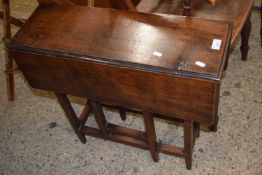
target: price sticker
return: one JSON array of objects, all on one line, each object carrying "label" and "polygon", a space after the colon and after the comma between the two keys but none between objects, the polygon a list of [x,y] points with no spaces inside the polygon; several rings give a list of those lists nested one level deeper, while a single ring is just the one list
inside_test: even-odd
[{"label": "price sticker", "polygon": [[210,47],[214,50],[220,50],[222,42],[222,40],[218,39],[213,39],[212,46]]},{"label": "price sticker", "polygon": [[155,51],[154,50],[153,55],[157,57],[162,57],[163,54],[161,52]]}]

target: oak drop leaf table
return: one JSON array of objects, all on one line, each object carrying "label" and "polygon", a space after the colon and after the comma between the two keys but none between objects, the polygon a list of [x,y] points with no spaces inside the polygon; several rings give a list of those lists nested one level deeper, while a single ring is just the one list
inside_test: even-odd
[{"label": "oak drop leaf table", "polygon": [[[54,92],[75,132],[83,144],[87,141],[85,135],[94,136],[127,144],[145,149],[149,149],[154,161],[159,161],[158,153],[161,152],[185,158],[187,170],[192,168],[192,156],[195,139],[199,132],[199,123],[216,125],[218,120],[219,92],[223,68],[227,62],[232,28],[228,22],[214,21],[170,15],[160,15],[76,6],[40,5],[14,37],[8,45],[8,51],[32,87]],[[165,116],[169,119],[180,119],[184,124],[184,148],[177,147],[166,144],[157,143],[154,122],[154,116]],[[135,130],[108,123],[102,109],[101,105],[111,105],[142,112],[144,118],[145,132]],[[78,118],[66,95],[77,96],[87,98],[88,102]],[[91,111],[93,113],[99,129],[86,126],[85,125]]]}]

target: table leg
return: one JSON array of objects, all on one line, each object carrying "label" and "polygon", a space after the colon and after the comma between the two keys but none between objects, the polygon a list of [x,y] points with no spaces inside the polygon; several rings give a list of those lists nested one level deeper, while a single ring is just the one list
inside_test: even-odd
[{"label": "table leg", "polygon": [[126,110],[124,108],[120,107],[118,108],[120,116],[122,121],[125,121],[126,119]]},{"label": "table leg", "polygon": [[13,65],[13,61],[9,54],[7,50],[7,44],[11,39],[11,32],[10,13],[10,7],[9,0],[2,0],[3,16],[3,28],[4,36],[3,38],[4,42],[5,58],[5,62],[6,76],[7,88],[8,100],[13,101],[14,99],[14,82]]},{"label": "table leg", "polygon": [[149,149],[152,157],[155,162],[158,162],[159,160],[159,156],[157,148],[156,136],[154,122],[152,114],[147,112],[144,112],[143,115],[145,127],[145,130],[147,138]]},{"label": "table leg", "polygon": [[248,60],[247,59],[247,57],[249,49],[249,39],[251,31],[252,24],[251,21],[251,13],[250,13],[248,18],[247,19],[246,23],[241,33],[241,39],[242,43],[240,49],[241,49],[242,59],[244,61]]},{"label": "table leg", "polygon": [[185,156],[186,168],[190,170],[192,169],[192,158],[194,142],[193,131],[193,122],[191,121],[186,121],[185,119],[184,124],[184,150]]},{"label": "table leg", "polygon": [[262,0],[261,2],[260,11],[261,15],[260,13],[261,17],[261,27],[260,31],[261,41],[261,48],[262,46]]},{"label": "table leg", "polygon": [[194,128],[195,128],[197,132],[196,137],[200,137],[200,123],[194,122]]},{"label": "table leg", "polygon": [[217,131],[218,123],[218,118],[217,116],[214,123],[210,125],[209,130],[213,132],[216,132]]},{"label": "table leg", "polygon": [[99,128],[104,135],[108,135],[108,132],[106,128],[107,124],[107,122],[103,112],[101,104],[100,104],[97,102],[93,101],[89,101],[89,103],[91,106],[92,110],[94,114],[95,119]]},{"label": "table leg", "polygon": [[70,123],[78,137],[82,143],[86,143],[86,139],[84,134],[79,128],[81,124],[76,115],[74,110],[69,101],[66,95],[62,94],[56,93],[56,96],[64,111]]}]

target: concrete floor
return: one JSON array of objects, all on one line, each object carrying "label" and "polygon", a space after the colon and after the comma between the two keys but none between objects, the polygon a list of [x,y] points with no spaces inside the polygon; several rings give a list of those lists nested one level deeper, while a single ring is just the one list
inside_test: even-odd
[{"label": "concrete floor", "polygon": [[[235,48],[230,56],[229,66],[222,84],[219,112],[220,121],[217,133],[207,132],[202,132],[196,143],[193,158],[193,169],[189,172],[185,167],[184,159],[161,154],[159,163],[153,162],[148,151],[120,144],[89,137],[87,144],[81,144],[74,133],[52,93],[31,89],[20,73],[15,76],[15,84],[16,98],[14,102],[7,102],[4,69],[4,61],[0,58],[0,175],[10,174],[15,175],[53,174],[57,175],[95,174],[99,175],[114,174],[138,174],[149,175],[153,174],[184,175],[188,174],[195,175],[215,175],[237,174],[250,175],[262,175],[262,71],[262,51],[259,38],[260,20],[258,12],[253,12],[252,21],[253,25],[250,43],[250,49],[248,61],[243,63],[240,59],[239,45]],[[165,142],[179,145],[183,145],[183,135],[182,128],[156,119],[157,137]],[[120,122],[118,113],[106,109],[109,121],[125,126],[143,130],[142,118],[129,114],[127,122]],[[12,0],[14,15],[21,17],[28,17],[37,4],[31,0],[26,1]],[[71,97],[75,109],[79,114],[85,100]],[[3,45],[1,40],[0,51],[3,59]],[[93,118],[87,124],[95,126]],[[259,4],[260,0],[255,2]]]}]

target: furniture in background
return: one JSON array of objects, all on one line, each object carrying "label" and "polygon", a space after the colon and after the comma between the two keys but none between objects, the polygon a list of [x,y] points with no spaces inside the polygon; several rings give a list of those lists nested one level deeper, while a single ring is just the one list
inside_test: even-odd
[{"label": "furniture in background", "polygon": [[233,23],[233,32],[231,42],[231,48],[234,48],[240,35],[242,42],[240,47],[242,56],[242,60],[247,60],[247,58],[249,47],[248,41],[250,36],[251,28],[251,21],[250,21],[252,5],[253,5],[253,0],[238,1],[234,0],[219,0],[215,1],[215,4],[210,3],[210,1],[202,0],[172,0],[174,1],[166,0],[141,0],[136,9],[141,12],[158,13],[166,14],[183,15],[200,18],[225,21],[229,21]]},{"label": "furniture in background", "polygon": [[9,0],[2,0],[2,7],[3,9],[1,13],[0,11],[0,16],[3,20],[3,38],[4,44],[5,70],[6,77],[7,89],[8,100],[14,100],[14,74],[17,69],[13,67],[13,61],[11,57],[9,55],[7,51],[7,46],[6,48],[7,43],[11,40],[11,24],[16,25],[14,26],[20,27],[24,24],[24,20],[18,19],[11,16],[10,15],[10,9]]},{"label": "furniture in background", "polygon": [[[8,54],[6,47],[7,43],[10,41],[12,36],[11,31],[11,25],[16,25],[14,26],[21,27],[25,22],[25,20],[16,18],[10,15],[10,1],[8,0],[2,0],[2,11],[0,11],[0,16],[3,20],[3,30],[4,36],[3,34],[5,60],[5,69],[7,88],[7,92],[8,100],[13,101],[15,96],[14,93],[14,73],[19,69],[15,68],[14,69],[14,64],[12,59]],[[40,3],[63,3],[81,5],[86,5],[93,6],[94,4],[94,0],[55,0],[57,1],[51,0],[36,0]]]},{"label": "furniture in background", "polygon": [[261,45],[262,48],[262,2],[261,0],[261,5],[259,6],[255,5],[253,6],[253,10],[259,11],[260,13],[260,17],[261,21],[260,25],[261,23],[260,31]]},{"label": "furniture in background", "polygon": [[[220,84],[223,69],[228,56],[232,25],[228,22],[194,18],[187,18],[170,15],[159,15],[107,9],[91,8],[76,6],[48,6],[42,5],[34,12],[32,16],[12,39],[8,46],[8,50],[31,86],[40,89],[55,92],[58,100],[63,108],[70,123],[82,143],[86,142],[86,135],[103,138],[149,150],[154,161],[159,161],[158,153],[161,152],[185,158],[187,170],[192,168],[192,157],[195,140],[199,133],[199,123],[213,124],[217,122]],[[107,122],[101,106],[102,104],[140,111],[143,115],[145,131],[140,131],[115,125]],[[182,121],[184,129],[184,148],[157,142],[154,121],[154,117],[160,117],[171,120],[177,119]],[[88,99],[87,104],[78,119],[66,95],[73,95]],[[89,116],[91,109],[99,128],[99,129],[84,125]],[[61,19],[52,25],[48,25],[56,18]]]}]

